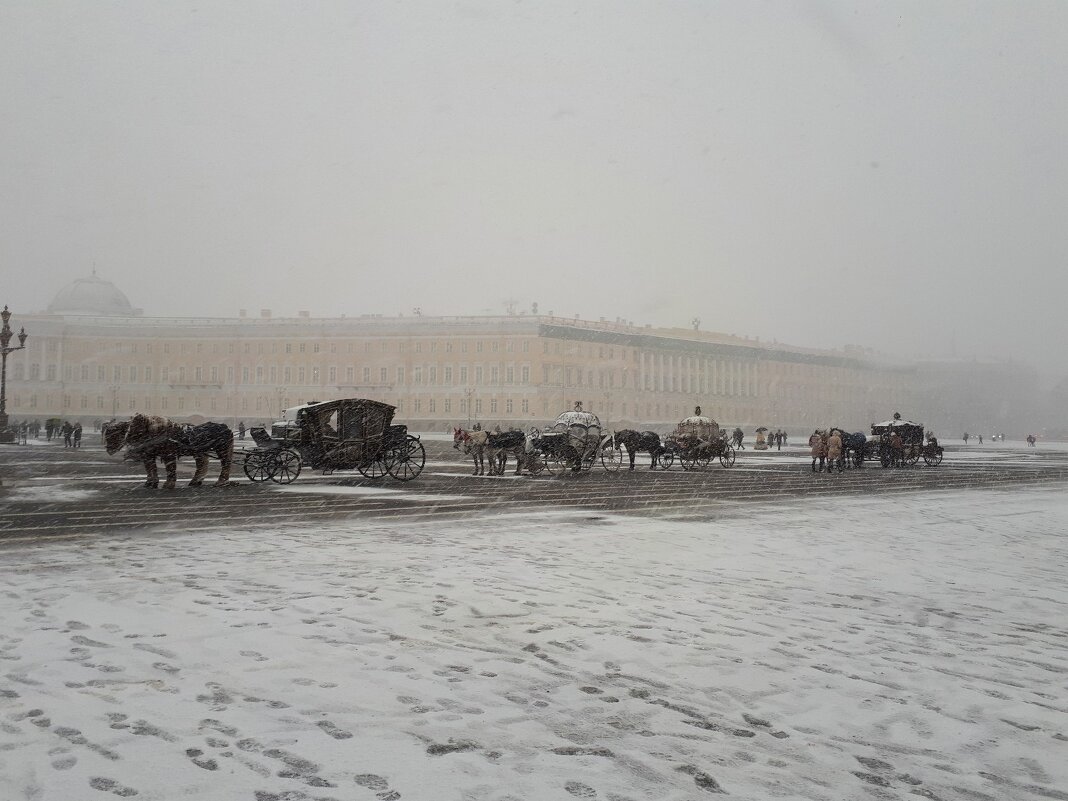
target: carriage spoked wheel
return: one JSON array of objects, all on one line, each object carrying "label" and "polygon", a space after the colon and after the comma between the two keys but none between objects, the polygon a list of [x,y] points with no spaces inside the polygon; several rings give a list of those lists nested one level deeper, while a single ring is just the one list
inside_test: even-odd
[{"label": "carriage spoked wheel", "polygon": [[729,446],[726,446],[722,454],[720,454],[719,458],[721,465],[725,468],[730,468],[735,464],[736,458],[736,452],[734,448]]},{"label": "carriage spoked wheel", "polygon": [[679,460],[681,465],[684,470],[689,471],[693,470],[697,462],[696,457],[689,453],[681,453],[679,456]]},{"label": "carriage spoked wheel", "polygon": [[890,453],[884,450],[880,455],[880,463],[883,468],[887,468],[891,466],[892,460]]},{"label": "carriage spoked wheel", "polygon": [[535,476],[540,474],[546,470],[548,466],[544,457],[540,452],[535,451],[525,455],[525,466],[530,475]]},{"label": "carriage spoked wheel", "polygon": [[942,462],[943,454],[938,452],[934,453],[925,453],[923,457],[925,462],[929,466],[938,466]]},{"label": "carriage spoked wheel", "polygon": [[904,463],[909,466],[913,466],[917,464],[921,454],[917,451],[911,451],[906,453],[903,459]]},{"label": "carriage spoked wheel", "polygon": [[700,469],[702,470],[708,467],[712,459],[711,454],[703,453],[695,457],[695,469]]},{"label": "carriage spoked wheel", "polygon": [[248,479],[253,482],[266,482],[270,477],[271,469],[270,456],[264,453],[250,452],[245,455],[243,469]]},{"label": "carriage spoked wheel", "polygon": [[551,474],[565,474],[572,469],[575,462],[579,457],[577,453],[569,446],[561,449],[553,453],[547,455],[546,462],[547,468]]},{"label": "carriage spoked wheel", "polygon": [[278,452],[272,463],[269,476],[272,481],[279,484],[290,484],[299,476],[303,462],[298,452],[288,449],[284,449]]},{"label": "carriage spoked wheel", "polygon": [[666,451],[658,455],[656,465],[660,470],[667,470],[671,468],[675,460],[675,456],[673,452],[669,451]]},{"label": "carriage spoked wheel", "polygon": [[382,478],[388,474],[387,463],[389,452],[376,454],[374,458],[366,462],[361,462],[357,464],[357,468],[364,477],[370,479],[378,479]]},{"label": "carriage spoked wheel", "polygon": [[618,444],[614,447],[610,445],[601,451],[601,462],[605,470],[612,472],[618,471],[622,466],[624,457],[622,447]]},{"label": "carriage spoked wheel", "polygon": [[405,441],[395,447],[387,458],[385,464],[387,472],[394,478],[401,481],[408,481],[413,479],[421,473],[425,464],[425,449],[420,441],[412,435],[408,435]]}]

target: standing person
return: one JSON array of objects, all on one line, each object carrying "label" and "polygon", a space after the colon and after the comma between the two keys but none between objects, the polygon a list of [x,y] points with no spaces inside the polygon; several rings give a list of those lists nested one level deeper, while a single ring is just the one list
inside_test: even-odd
[{"label": "standing person", "polygon": [[891,467],[899,467],[903,466],[903,453],[904,443],[899,433],[895,430],[890,438],[891,458]]},{"label": "standing person", "polygon": [[843,442],[840,433],[837,429],[833,429],[830,434],[827,441],[827,462],[828,474],[832,473],[836,466],[839,473],[843,471],[844,466],[843,451]]},{"label": "standing person", "polygon": [[246,429],[243,420],[239,422],[238,428],[239,438],[241,440],[245,439]]},{"label": "standing person", "polygon": [[781,451],[782,446],[784,438],[784,434],[780,429],[776,433],[776,442],[777,450]]},{"label": "standing person", "polygon": [[72,433],[73,445],[74,449],[80,448],[80,444],[82,436],[83,428],[80,421],[75,423]]},{"label": "standing person", "polygon": [[823,472],[826,454],[825,443],[820,431],[818,429],[813,432],[809,439],[810,452],[812,457],[812,472],[817,472],[816,464],[817,458],[819,461],[819,472]]},{"label": "standing person", "polygon": [[966,432],[964,432],[963,437],[962,436],[965,445],[969,444],[968,443],[969,438],[969,434]]},{"label": "standing person", "polygon": [[741,450],[744,450],[743,439],[744,441],[744,433],[740,427],[736,427],[733,432],[735,447]]},{"label": "standing person", "polygon": [[978,444],[981,445],[983,444],[983,438],[982,434],[979,434],[978,437]]},{"label": "standing person", "polygon": [[61,428],[61,434],[63,435],[64,447],[68,448],[72,447],[72,438],[73,428],[69,421],[64,421],[64,422]]}]

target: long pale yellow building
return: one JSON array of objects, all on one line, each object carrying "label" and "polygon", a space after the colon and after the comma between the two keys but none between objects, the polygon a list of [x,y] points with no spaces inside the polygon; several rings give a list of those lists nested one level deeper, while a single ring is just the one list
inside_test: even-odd
[{"label": "long pale yellow building", "polygon": [[418,430],[438,430],[469,421],[522,427],[546,423],[578,400],[613,427],[663,428],[690,414],[696,404],[723,424],[748,429],[760,425],[797,431],[824,424],[863,427],[894,409],[911,407],[916,395],[916,369],[859,349],[817,350],[687,329],[667,329],[539,315],[314,318],[305,312],[282,318],[266,310],[233,318],[163,318],[143,316],[114,285],[93,275],[64,287],[44,313],[16,314],[30,335],[26,349],[8,357],[8,413],[15,419],[59,417],[87,422],[145,412],[191,421],[212,419],[250,424],[276,418],[281,409],[311,400],[366,396],[398,406],[397,419]]}]

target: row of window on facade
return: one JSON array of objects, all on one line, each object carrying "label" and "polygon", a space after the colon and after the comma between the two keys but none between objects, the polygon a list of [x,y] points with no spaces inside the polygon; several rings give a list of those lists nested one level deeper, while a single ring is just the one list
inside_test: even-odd
[{"label": "row of window on facade", "polygon": [[[469,353],[530,352],[528,339],[439,341],[379,339],[361,342],[310,341],[304,342],[229,342],[225,343],[181,342],[152,342],[68,341],[64,349],[71,353],[99,353],[104,352],[141,353],[151,354],[155,353],[189,355],[215,354],[316,353],[405,353],[409,352],[420,353]],[[36,338],[28,350],[35,351],[58,352],[59,340]]]},{"label": "row of window on facade", "polygon": [[[187,397],[119,397],[115,392],[110,396],[62,396],[62,414],[93,414],[97,416],[131,414],[138,411],[148,413],[252,415],[275,419],[283,409],[308,400],[288,397],[273,398]],[[452,417],[528,418],[534,409],[528,398],[410,398],[382,399],[395,405],[399,415]],[[771,411],[742,406],[729,406],[706,410],[723,424],[735,425],[734,421],[760,422],[773,426],[810,424],[825,425],[824,415],[800,407]],[[619,405],[619,419],[628,419],[628,415],[643,421],[675,420],[689,411],[677,403],[623,403]],[[13,410],[20,414],[49,413],[59,411],[52,407],[54,397],[50,395],[40,400],[36,393],[27,396],[14,395]],[[616,416],[616,404],[610,400],[605,408],[591,404],[590,408],[601,416],[605,424]],[[561,410],[550,399],[542,398],[540,411],[543,419],[552,420]]]},{"label": "row of window on facade", "polygon": [[[83,395],[78,398],[68,395],[62,396],[62,408],[66,410],[77,409],[115,412],[121,410],[149,412],[174,410],[225,411],[249,411],[274,413],[307,401],[280,396],[276,398],[256,397],[251,404],[248,397],[235,398],[214,396],[186,398],[183,394],[172,398],[168,396],[137,398],[128,395],[120,399],[116,393],[109,398],[99,395],[94,397]],[[519,412],[525,415],[530,412],[530,399],[494,398],[487,399],[477,398],[456,398],[457,413],[467,415],[470,409],[475,414],[489,413],[495,415],[502,412],[509,415]],[[453,398],[420,398],[409,399],[414,413],[453,413]],[[26,396],[13,395],[13,408],[38,409],[38,394]],[[403,411],[406,399],[399,399],[394,402],[399,411]],[[46,396],[45,407],[51,407],[52,396]],[[276,402],[279,409],[272,408]]]},{"label": "row of window on facade", "polygon": [[[70,364],[65,369],[65,380],[74,380],[104,382],[152,383],[157,373],[160,383],[186,383],[235,384],[239,378],[241,384],[276,384],[321,385],[325,376],[327,384],[337,384],[340,376],[348,385],[355,385],[359,377],[362,384],[389,384],[391,368],[353,367],[339,368],[258,366],[254,367],[160,367],[156,372],[152,366],[112,366],[110,373],[104,365],[81,365],[77,370]],[[465,385],[469,383],[498,385],[502,384],[530,384],[530,366],[465,366],[445,366],[414,367],[411,372],[412,384],[425,384],[454,384]],[[404,385],[407,374],[405,366],[392,368],[396,384]],[[26,372],[29,380],[41,380],[40,364],[31,363]],[[15,364],[13,371],[13,380],[24,380],[23,364]],[[47,365],[45,380],[56,381],[56,365]]]}]

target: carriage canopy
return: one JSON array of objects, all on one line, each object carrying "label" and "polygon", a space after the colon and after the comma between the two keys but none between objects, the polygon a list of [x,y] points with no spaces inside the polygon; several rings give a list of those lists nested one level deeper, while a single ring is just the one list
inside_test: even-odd
[{"label": "carriage canopy", "polygon": [[272,431],[283,435],[303,432],[306,438],[313,441],[323,439],[344,441],[360,441],[382,437],[392,422],[396,407],[377,401],[366,399],[343,399],[326,402],[314,402],[286,409],[283,414],[283,420],[273,425]]},{"label": "carriage canopy", "polygon": [[873,437],[885,434],[898,433],[906,444],[922,443],[924,436],[924,427],[922,423],[916,423],[901,419],[894,419],[878,423],[872,423],[871,428],[871,433]]},{"label": "carriage canopy", "polygon": [[674,433],[677,436],[689,435],[694,436],[702,440],[706,440],[720,436],[721,432],[719,425],[712,419],[708,417],[699,415],[695,415],[685,419],[678,424]]}]

